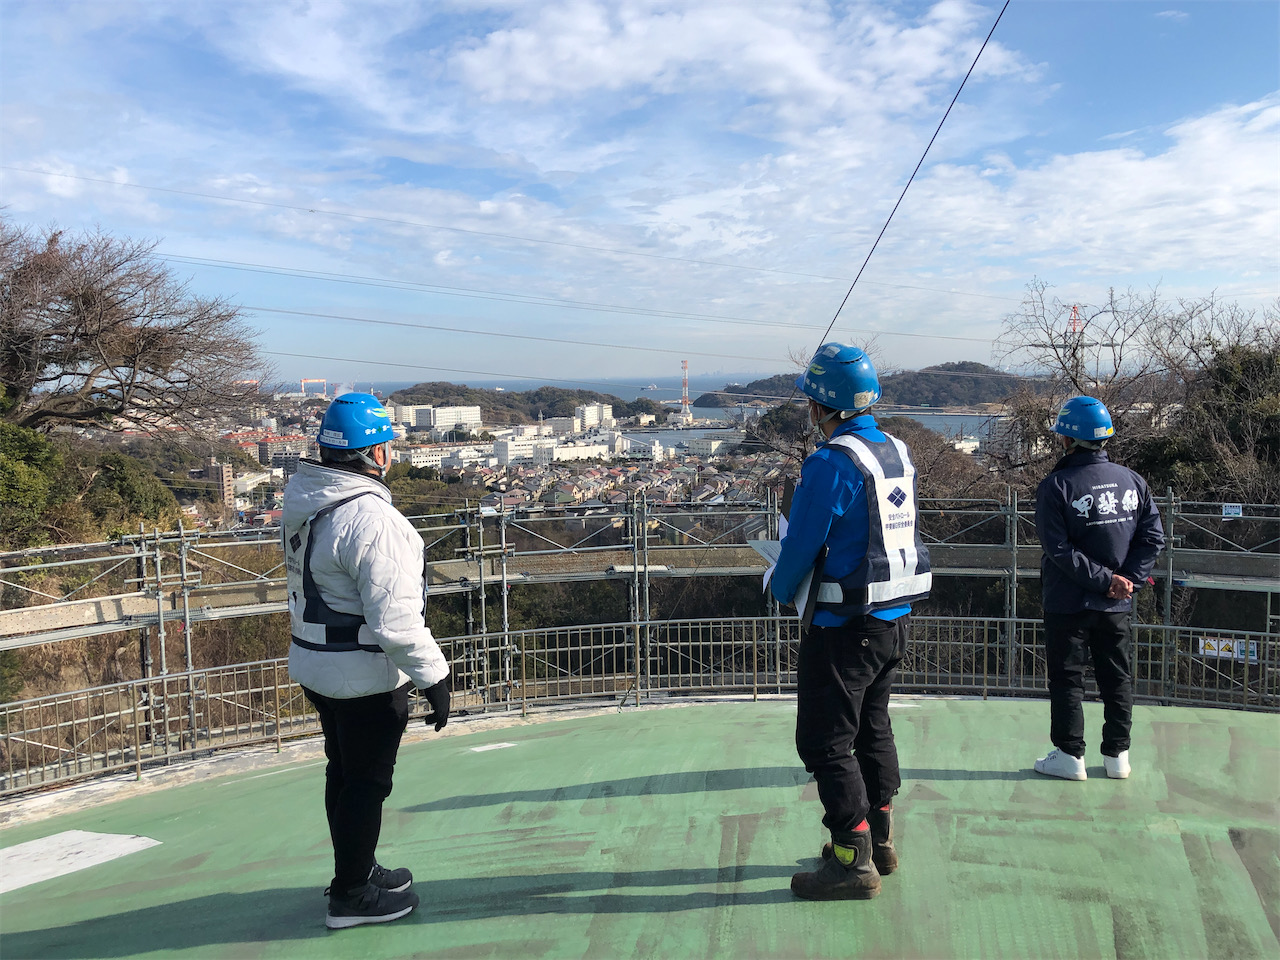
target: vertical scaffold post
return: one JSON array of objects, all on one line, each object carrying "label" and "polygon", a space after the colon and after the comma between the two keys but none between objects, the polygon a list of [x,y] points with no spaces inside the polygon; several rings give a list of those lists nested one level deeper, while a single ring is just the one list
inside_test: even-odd
[{"label": "vertical scaffold post", "polygon": [[1011,502],[1010,549],[1011,553],[1010,582],[1010,595],[1009,618],[1016,620],[1018,616],[1018,588],[1019,584],[1018,571],[1019,545],[1019,499],[1018,492],[1011,488]]},{"label": "vertical scaffold post", "polygon": [[758,700],[758,658],[757,654],[758,646],[758,621],[752,618],[751,627],[751,642],[753,702]]},{"label": "vertical scaffold post", "polygon": [[1165,561],[1165,578],[1162,616],[1165,627],[1171,625],[1172,615],[1173,569],[1173,544],[1175,513],[1175,496],[1171,486],[1167,486],[1165,508],[1166,526]]},{"label": "vertical scaffold post", "polygon": [[155,566],[158,627],[158,639],[160,655],[160,670],[161,676],[167,675],[167,662],[165,646],[166,639],[163,583],[162,566],[162,553],[160,533],[158,528],[153,528],[155,555]]},{"label": "vertical scaffold post", "polygon": [[[469,589],[465,592],[466,604],[466,633],[469,637],[474,634],[473,590]],[[462,515],[464,534],[464,557],[471,559],[471,529],[468,502],[466,511]]]},{"label": "vertical scaffold post", "polygon": [[629,586],[629,607],[636,659],[636,706],[640,701],[640,684],[643,673],[642,663],[643,647],[641,640],[640,581],[639,507],[638,500],[633,496],[629,503],[628,525],[630,529],[632,553],[631,575]]},{"label": "vertical scaffold post", "polygon": [[639,531],[642,538],[643,564],[643,616],[644,628],[643,651],[647,664],[652,656],[653,650],[653,641],[650,598],[649,545],[649,527],[647,493],[642,491],[639,507],[639,514],[640,520]]},{"label": "vertical scaffold post", "polygon": [[508,711],[511,707],[511,685],[512,679],[509,624],[508,597],[509,585],[507,563],[507,517],[504,502],[500,506],[499,516],[502,616],[502,670],[501,681],[503,685],[503,698]]},{"label": "vertical scaffold post", "polygon": [[136,684],[130,684],[133,719],[132,727],[133,731],[133,745],[135,760],[135,778],[140,781],[142,776],[140,722],[138,703],[139,694]]},{"label": "vertical scaffold post", "polygon": [[478,507],[475,512],[477,528],[477,546],[480,618],[480,642],[482,657],[482,676],[481,676],[483,703],[487,704],[492,701],[490,679],[489,646],[488,639],[485,581],[484,518]]},{"label": "vertical scaffold post", "polygon": [[275,745],[277,754],[282,752],[282,742],[281,727],[282,721],[280,693],[279,661],[272,663],[272,669],[274,700],[275,730]]},{"label": "vertical scaffold post", "polygon": [[183,524],[179,520],[179,532],[181,540],[180,565],[183,612],[183,625],[184,653],[188,707],[189,742],[194,749],[197,739],[197,721],[196,717],[194,671],[191,633],[190,592],[188,557],[189,544]]},{"label": "vertical scaffold post", "polygon": [[[772,661],[775,683],[776,693],[782,694],[783,638],[781,608],[770,589],[767,593],[768,612],[772,628],[772,642],[767,642],[766,658]],[[768,506],[770,539],[781,539],[781,502],[778,493],[771,488],[766,490],[766,501]]]},{"label": "vertical scaffold post", "polygon": [[[1166,497],[1165,510],[1166,514],[1165,569],[1165,577],[1162,616],[1163,625],[1167,628],[1172,625],[1172,606],[1174,559],[1173,555],[1174,537],[1174,525],[1176,514],[1176,499],[1171,485],[1166,487]],[[1176,644],[1177,632],[1169,629],[1161,630],[1161,682],[1160,697],[1168,697],[1170,650],[1171,637]]]}]

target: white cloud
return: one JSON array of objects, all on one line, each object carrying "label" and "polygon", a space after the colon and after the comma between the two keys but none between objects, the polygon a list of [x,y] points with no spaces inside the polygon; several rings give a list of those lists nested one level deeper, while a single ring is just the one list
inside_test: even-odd
[{"label": "white cloud", "polygon": [[1276,143],[1280,133],[1280,93],[1249,104],[1225,107],[1204,116],[1182,120],[1165,131],[1170,143],[1165,151],[1147,154],[1131,147],[1056,156],[1037,166],[1018,169],[1004,162],[1006,184],[992,183],[979,166],[940,168],[924,181],[909,214],[913,230],[928,231],[953,248],[970,250],[975,256],[1017,255],[1030,258],[1047,271],[1073,271],[1104,277],[1144,273],[1170,275],[1216,269],[1226,271],[1259,270],[1277,279],[1280,266],[1280,168],[1276,163]]},{"label": "white cloud", "polygon": [[1163,10],[1156,13],[1157,17],[1179,22],[1184,21],[1190,18],[1190,14],[1184,11],[1171,9],[1169,10]]}]

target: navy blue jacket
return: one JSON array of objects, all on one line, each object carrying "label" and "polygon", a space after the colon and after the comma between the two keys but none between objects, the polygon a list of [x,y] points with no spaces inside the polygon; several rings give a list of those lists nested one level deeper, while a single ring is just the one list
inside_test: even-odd
[{"label": "navy blue jacket", "polygon": [[1126,467],[1110,462],[1104,451],[1076,450],[1061,458],[1037,489],[1035,519],[1043,554],[1041,569],[1044,613],[1072,613],[1088,610],[1122,613],[1131,609],[1131,599],[1111,599],[1106,596],[1114,572],[1132,581],[1136,590],[1144,586],[1165,541],[1161,521],[1144,479]]}]

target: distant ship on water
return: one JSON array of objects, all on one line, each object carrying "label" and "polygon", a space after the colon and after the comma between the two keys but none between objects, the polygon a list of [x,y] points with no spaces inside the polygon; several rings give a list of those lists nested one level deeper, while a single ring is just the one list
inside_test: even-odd
[{"label": "distant ship on water", "polygon": [[641,389],[648,391],[649,390],[655,390],[659,389],[657,383],[651,383]]}]

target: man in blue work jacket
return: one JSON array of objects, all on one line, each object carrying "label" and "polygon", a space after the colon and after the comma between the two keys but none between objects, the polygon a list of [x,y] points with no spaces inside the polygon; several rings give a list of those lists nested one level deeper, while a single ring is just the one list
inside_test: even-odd
[{"label": "man in blue work jacket", "polygon": [[1060,436],[1065,453],[1037,489],[1035,520],[1042,549],[1042,593],[1051,713],[1050,736],[1054,749],[1034,763],[1036,773],[1072,780],[1086,780],[1083,708],[1085,665],[1090,656],[1104,707],[1101,751],[1107,777],[1128,778],[1131,768],[1129,756],[1133,696],[1129,620],[1133,594],[1145,584],[1164,542],[1163,526],[1144,479],[1126,467],[1110,462],[1103,448],[1115,431],[1109,411],[1099,400],[1083,396],[1072,398],[1062,406],[1052,430]]},{"label": "man in blue work jacket", "polygon": [[791,886],[796,896],[816,900],[869,899],[880,892],[881,876],[898,868],[892,828],[892,800],[901,783],[888,706],[891,688],[908,639],[910,603],[927,597],[932,582],[928,554],[919,537],[915,470],[906,444],[880,431],[867,411],[882,395],[874,367],[861,348],[831,342],[822,346],[796,385],[809,399],[809,417],[825,442],[804,461],[771,585],[773,594],[781,604],[796,602],[803,618],[806,612],[796,593],[812,571],[811,591],[816,591],[811,625],[805,623],[799,651],[796,743],[799,757],[814,776],[830,836],[819,871],[794,874]]}]

